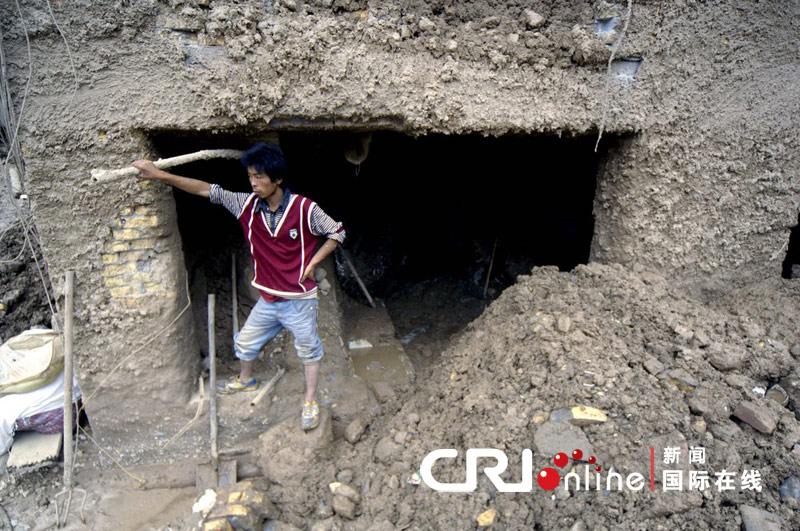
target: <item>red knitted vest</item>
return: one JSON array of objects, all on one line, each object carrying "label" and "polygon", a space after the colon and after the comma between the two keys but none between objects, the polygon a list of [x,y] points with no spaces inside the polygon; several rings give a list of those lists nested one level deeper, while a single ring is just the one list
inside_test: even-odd
[{"label": "red knitted vest", "polygon": [[270,229],[264,214],[256,211],[257,202],[261,200],[254,193],[247,200],[239,218],[240,224],[249,245],[254,264],[254,277],[251,284],[265,294],[288,299],[304,298],[316,292],[317,287],[314,279],[310,278],[301,283],[300,279],[307,265],[317,248],[317,237],[311,233],[311,212],[315,203],[309,199],[296,194],[292,195],[274,233]]}]

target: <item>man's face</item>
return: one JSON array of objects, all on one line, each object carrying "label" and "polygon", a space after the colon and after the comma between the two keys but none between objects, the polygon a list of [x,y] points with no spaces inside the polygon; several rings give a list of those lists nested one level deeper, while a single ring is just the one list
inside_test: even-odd
[{"label": "man's face", "polygon": [[249,181],[253,192],[263,199],[272,195],[278,188],[280,181],[274,182],[266,173],[259,173],[255,168],[251,167],[248,170]]}]

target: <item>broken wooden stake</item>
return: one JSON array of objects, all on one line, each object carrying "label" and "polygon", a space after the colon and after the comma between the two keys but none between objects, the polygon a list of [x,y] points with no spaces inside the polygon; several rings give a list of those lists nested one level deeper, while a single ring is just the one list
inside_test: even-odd
[{"label": "broken wooden stake", "polygon": [[217,438],[218,432],[217,404],[216,395],[216,372],[215,339],[215,321],[214,317],[215,309],[215,294],[208,294],[208,337],[209,359],[209,399],[210,435],[211,457],[212,465],[216,468],[219,460],[218,449],[218,442]]},{"label": "broken wooden stake", "polygon": [[[193,162],[218,158],[223,158],[240,159],[242,152],[237,150],[223,149],[217,149],[215,150],[204,150],[192,153],[164,159],[160,159],[153,162],[158,169],[165,169]],[[130,177],[138,175],[140,171],[131,166],[123,168],[111,170],[101,169],[91,169],[91,178],[94,183],[110,181],[126,177]]]},{"label": "broken wooden stake", "polygon": [[70,270],[66,272],[64,288],[64,397],[63,424],[63,447],[64,465],[63,488],[67,490],[72,488],[73,435],[73,409],[72,405],[73,395],[73,312],[74,272]]},{"label": "broken wooden stake", "polygon": [[232,327],[234,340],[239,330],[238,317],[238,300],[237,281],[236,258],[235,252],[231,254],[231,278],[232,300]]},{"label": "broken wooden stake", "polygon": [[285,373],[285,369],[281,366],[274,377],[261,389],[255,397],[251,400],[250,405],[252,407],[256,406],[263,398],[267,394],[274,388],[278,381],[283,375]]}]

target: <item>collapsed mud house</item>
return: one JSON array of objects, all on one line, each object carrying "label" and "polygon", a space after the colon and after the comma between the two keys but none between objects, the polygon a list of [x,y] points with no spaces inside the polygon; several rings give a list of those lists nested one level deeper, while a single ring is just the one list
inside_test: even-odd
[{"label": "collapsed mud house", "polygon": [[[504,286],[534,266],[556,265],[566,272],[581,263],[620,264],[627,270],[655,272],[695,293],[721,295],[758,280],[775,279],[785,315],[797,315],[787,282],[800,245],[791,238],[798,221],[798,106],[798,5],[792,2],[447,2],[154,0],[80,3],[6,2],[0,9],[8,78],[18,101],[25,100],[19,135],[25,161],[25,185],[56,291],[67,268],[77,271],[76,301],[78,372],[85,394],[95,394],[86,406],[98,439],[135,454],[157,445],[150,433],[178,428],[192,412],[184,409],[201,373],[205,292],[227,289],[231,254],[240,253],[237,230],[209,207],[158,185],[132,179],[95,183],[90,169],[124,167],[135,159],[165,157],[204,148],[242,148],[257,140],[279,141],[289,157],[296,189],[316,198],[347,224],[356,261],[368,270],[378,259],[383,283],[413,271],[401,286],[450,273],[485,281],[485,264],[496,242],[507,255]],[[236,188],[247,182],[235,163],[213,162],[185,168],[183,172]],[[334,418],[340,434],[373,392],[357,382],[347,387],[359,397]],[[329,347],[345,375],[348,352],[334,341],[343,334],[339,316],[332,321]],[[793,369],[788,359],[780,363],[779,378]],[[341,382],[329,380],[332,396],[341,391]],[[402,509],[382,515],[395,524]],[[797,341],[784,327],[780,342]],[[332,315],[342,311],[339,299],[329,305]],[[541,403],[543,411],[565,405]],[[190,294],[194,308],[184,312]]]}]

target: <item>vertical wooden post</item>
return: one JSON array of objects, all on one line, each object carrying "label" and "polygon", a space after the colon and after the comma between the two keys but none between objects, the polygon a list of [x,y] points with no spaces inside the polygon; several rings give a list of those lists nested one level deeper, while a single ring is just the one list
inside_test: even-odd
[{"label": "vertical wooden post", "polygon": [[73,319],[74,272],[70,270],[66,272],[64,288],[64,330],[63,334],[64,340],[64,401],[63,424],[63,444],[64,466],[63,488],[69,490],[72,486],[73,435]]},{"label": "vertical wooden post", "polygon": [[208,294],[208,337],[209,359],[209,379],[210,391],[209,395],[210,401],[209,415],[210,421],[210,437],[212,466],[217,469],[219,455],[218,450],[217,431],[218,433],[216,390],[216,365],[215,342],[215,294]]},{"label": "vertical wooden post", "polygon": [[233,337],[235,337],[239,330],[238,315],[238,301],[237,280],[236,257],[234,252],[231,257],[231,278],[232,300],[232,323]]}]

